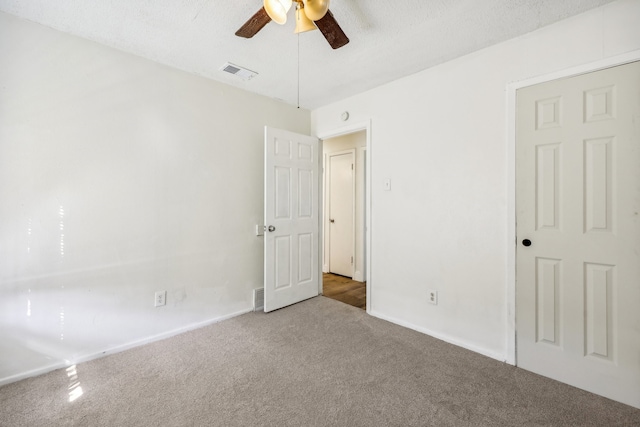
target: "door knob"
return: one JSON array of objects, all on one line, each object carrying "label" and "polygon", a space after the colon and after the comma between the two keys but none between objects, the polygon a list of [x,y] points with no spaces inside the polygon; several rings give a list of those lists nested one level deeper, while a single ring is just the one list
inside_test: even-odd
[{"label": "door knob", "polygon": [[267,229],[270,232],[276,231],[274,230],[276,229],[275,226],[271,225],[269,225]]},{"label": "door knob", "polygon": [[522,244],[526,247],[532,246],[530,245],[532,244],[531,240],[527,239],[524,239],[522,242]]},{"label": "door knob", "polygon": [[336,221],[334,219],[330,219],[330,222],[333,223]]}]

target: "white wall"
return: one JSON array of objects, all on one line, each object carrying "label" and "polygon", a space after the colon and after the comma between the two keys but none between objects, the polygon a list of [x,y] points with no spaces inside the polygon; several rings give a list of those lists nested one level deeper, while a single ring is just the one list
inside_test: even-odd
[{"label": "white wall", "polygon": [[324,188],[324,207],[325,211],[323,233],[324,248],[323,252],[324,256],[323,271],[328,273],[328,259],[330,254],[328,244],[328,231],[330,228],[326,198],[328,195],[328,182],[326,178],[328,155],[333,153],[351,149],[355,149],[355,218],[354,271],[353,280],[362,282],[366,280],[365,249],[364,241],[365,229],[365,165],[366,143],[366,131],[360,131],[336,137],[323,140],[324,166],[325,173]]},{"label": "white wall", "polygon": [[[0,13],[0,240],[0,384],[107,351],[114,350],[252,309],[251,289],[262,286],[263,240],[254,235],[254,225],[263,222],[263,125],[268,125],[310,134],[309,112],[182,72]],[[153,307],[154,291],[167,290],[167,306]]]},{"label": "white wall", "polygon": [[[507,142],[507,87],[509,83],[554,72],[640,49],[640,0],[621,0],[523,36],[469,55],[336,103],[312,111],[312,132],[325,135],[345,124],[339,120],[343,110],[350,113],[350,121],[372,121],[371,142],[371,275],[368,279],[371,293],[372,314],[428,333],[498,359],[511,360],[508,292],[513,268],[512,255],[515,242],[509,231],[512,227],[510,201],[512,153]],[[435,306],[427,303],[427,288],[439,291],[439,304]],[[392,180],[391,192],[383,191],[383,181],[388,178]]]}]

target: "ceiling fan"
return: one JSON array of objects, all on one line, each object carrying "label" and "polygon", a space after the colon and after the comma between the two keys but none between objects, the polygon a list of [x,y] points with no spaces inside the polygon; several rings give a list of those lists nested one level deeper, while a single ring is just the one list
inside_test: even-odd
[{"label": "ceiling fan", "polygon": [[335,19],[329,8],[329,4],[330,0],[263,0],[263,7],[250,18],[235,34],[240,37],[251,38],[256,34],[267,24],[272,20],[282,26],[287,20],[287,13],[291,8],[294,2],[296,3],[296,22],[295,33],[297,33],[319,29],[332,48],[337,49],[349,43],[349,39],[343,31]]}]

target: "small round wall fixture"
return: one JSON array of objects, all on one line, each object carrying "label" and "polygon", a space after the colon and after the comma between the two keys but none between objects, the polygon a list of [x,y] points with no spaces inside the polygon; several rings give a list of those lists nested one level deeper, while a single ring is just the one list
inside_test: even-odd
[{"label": "small round wall fixture", "polygon": [[343,121],[347,121],[349,118],[349,112],[346,111],[341,114],[341,120]]}]

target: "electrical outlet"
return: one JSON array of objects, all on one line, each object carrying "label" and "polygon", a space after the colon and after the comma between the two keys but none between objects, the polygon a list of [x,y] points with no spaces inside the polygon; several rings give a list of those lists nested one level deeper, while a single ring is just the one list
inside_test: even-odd
[{"label": "electrical outlet", "polygon": [[166,291],[159,291],[155,293],[155,300],[154,298],[155,307],[165,306],[166,304]]},{"label": "electrical outlet", "polygon": [[436,305],[438,304],[438,295],[437,291],[433,290],[428,290],[427,293],[428,298],[428,302],[431,304]]}]

